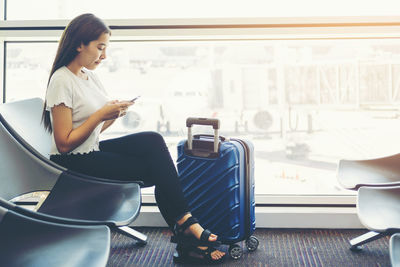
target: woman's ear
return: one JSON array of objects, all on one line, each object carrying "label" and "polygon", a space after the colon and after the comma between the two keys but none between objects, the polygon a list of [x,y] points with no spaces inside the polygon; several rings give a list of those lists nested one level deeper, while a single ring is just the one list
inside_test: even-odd
[{"label": "woman's ear", "polygon": [[75,49],[79,52],[81,52],[82,51],[83,45],[84,44],[82,44]]}]

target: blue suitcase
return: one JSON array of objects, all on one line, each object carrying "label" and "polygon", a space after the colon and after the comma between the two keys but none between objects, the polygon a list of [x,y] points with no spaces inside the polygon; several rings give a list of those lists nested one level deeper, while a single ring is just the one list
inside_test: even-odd
[{"label": "blue suitcase", "polygon": [[[184,194],[192,213],[199,221],[203,227],[218,235],[221,242],[230,246],[229,253],[232,258],[237,259],[243,255],[243,249],[237,243],[244,240],[249,251],[253,251],[257,249],[259,242],[256,237],[252,235],[255,229],[254,169],[253,146],[251,142],[238,139],[225,139],[218,134],[220,124],[218,119],[194,118],[188,118],[186,122],[188,129],[188,139],[181,141],[178,145],[178,151],[177,166],[180,180]],[[192,125],[209,125],[214,127],[214,135],[198,135],[192,136]]]}]

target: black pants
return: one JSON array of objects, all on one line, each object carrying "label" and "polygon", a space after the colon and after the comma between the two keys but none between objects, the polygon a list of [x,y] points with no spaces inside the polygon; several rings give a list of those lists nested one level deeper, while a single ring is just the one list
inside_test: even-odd
[{"label": "black pants", "polygon": [[171,229],[176,221],[189,211],[187,204],[183,196],[176,169],[164,140],[162,136],[155,132],[141,132],[113,139],[106,140],[100,142],[100,151],[94,151],[87,154],[61,155],[52,155],[50,159],[60,165],[68,169],[85,174],[108,179],[128,181],[133,181],[138,180],[142,181],[147,185],[155,185],[155,195],[157,203],[161,213]]}]

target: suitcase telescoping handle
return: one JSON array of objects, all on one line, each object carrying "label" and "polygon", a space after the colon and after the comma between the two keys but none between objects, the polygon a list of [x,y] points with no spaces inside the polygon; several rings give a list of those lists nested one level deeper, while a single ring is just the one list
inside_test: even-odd
[{"label": "suitcase telescoping handle", "polygon": [[192,125],[209,125],[213,127],[214,131],[214,152],[218,154],[219,134],[220,123],[219,119],[207,118],[200,118],[188,117],[186,121],[186,125],[188,128],[188,150],[192,150],[193,137],[191,129],[192,129]]}]

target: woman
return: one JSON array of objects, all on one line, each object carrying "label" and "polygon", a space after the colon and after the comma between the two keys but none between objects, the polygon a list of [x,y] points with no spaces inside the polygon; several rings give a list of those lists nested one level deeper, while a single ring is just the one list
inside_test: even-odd
[{"label": "woman", "polygon": [[118,180],[141,180],[148,184],[155,184],[155,194],[157,203],[164,218],[174,233],[174,239],[177,243],[178,259],[187,261],[191,260],[206,263],[219,263],[224,259],[225,253],[214,248],[218,243],[217,236],[202,228],[191,215],[181,189],[176,170],[166,145],[161,135],[154,132],[142,132],[99,142],[99,134],[105,130],[118,118],[125,115],[127,110],[135,102],[114,100],[110,102],[102,85],[92,71],[105,59],[111,31],[100,19],[91,14],[83,14],[72,20],[63,32],[50,75],[46,95],[42,119],[46,129],[53,133],[53,142],[49,159],[69,169],[89,175]]}]

